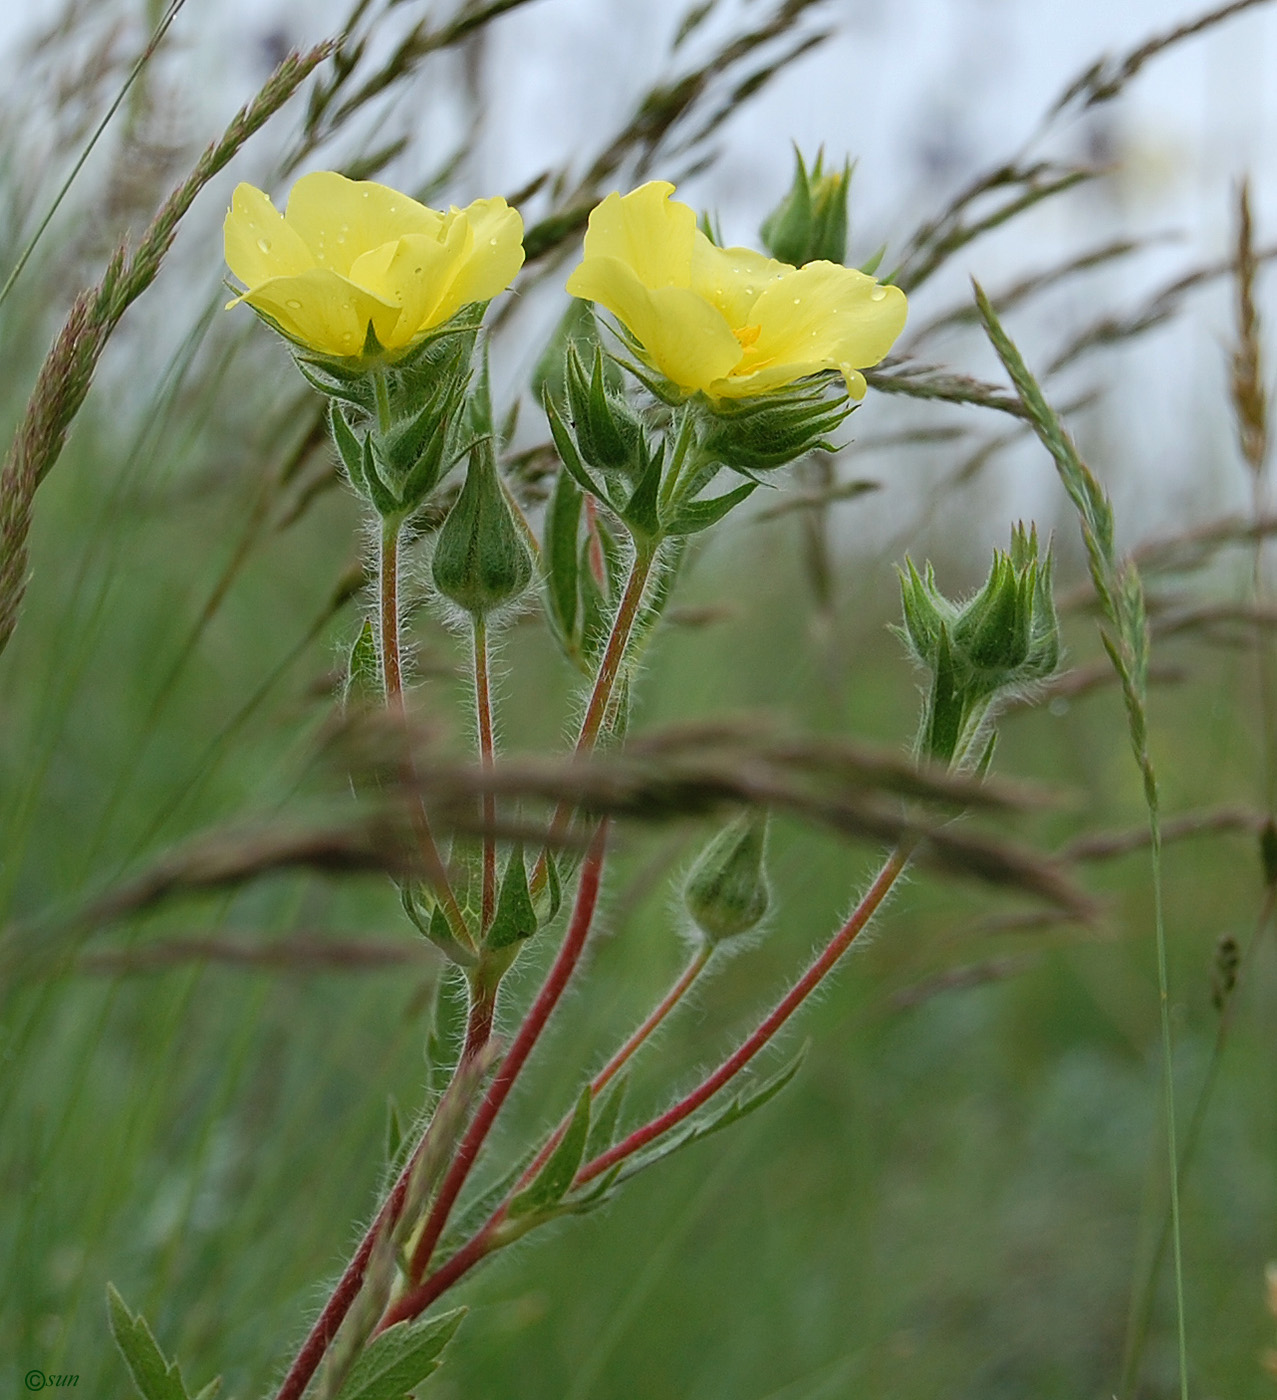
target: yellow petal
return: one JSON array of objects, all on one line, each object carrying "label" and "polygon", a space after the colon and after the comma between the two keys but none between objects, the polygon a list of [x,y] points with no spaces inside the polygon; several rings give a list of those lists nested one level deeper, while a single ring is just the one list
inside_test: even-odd
[{"label": "yellow petal", "polygon": [[352,266],[350,280],[387,302],[400,308],[400,316],[387,338],[381,338],[384,346],[391,350],[404,349],[420,334],[447,319],[451,313],[441,307],[462,264],[469,235],[469,229],[463,223],[454,223],[443,242],[431,235],[408,235],[363,255]]},{"label": "yellow petal", "polygon": [[583,262],[571,276],[566,287],[572,295],[596,301],[617,316],[643,346],[650,364],[675,383],[690,390],[704,389],[730,372],[741,358],[741,347],[723,316],[703,298],[684,287],[667,286],[650,289],[644,286],[627,265],[615,258],[592,257]]},{"label": "yellow petal", "polygon": [[447,319],[469,303],[489,300],[508,287],[522,266],[524,259],[522,218],[502,197],[474,200],[466,209],[456,212],[457,219],[464,221],[473,232],[473,238],[454,279],[440,306],[439,322]]},{"label": "yellow petal", "polygon": [[874,365],[886,355],[903,328],[908,310],[904,293],[894,286],[882,286],[862,272],[821,260],[807,265],[766,286],[750,316],[763,329],[741,371],[776,365],[800,366],[794,378],[820,367],[836,368],[845,372]]},{"label": "yellow petal", "polygon": [[272,277],[294,275],[313,267],[316,263],[305,244],[274,207],[267,195],[249,184],[241,183],[236,187],[224,225],[225,258],[232,274],[250,289]]},{"label": "yellow petal", "polygon": [[443,216],[401,193],[374,182],[354,182],[336,173],[327,171],[308,174],[297,181],[289,196],[285,219],[311,249],[315,262],[345,276],[359,256],[407,234],[437,234]]},{"label": "yellow petal", "polygon": [[379,339],[390,335],[399,319],[400,310],[325,268],[313,268],[299,275],[272,279],[249,291],[243,299],[270,317],[289,336],[318,353],[353,358],[363,351],[368,324],[372,323]]},{"label": "yellow petal", "polygon": [[693,250],[690,287],[714,305],[735,330],[753,322],[752,308],[766,286],[793,269],[787,265],[749,249],[736,247],[723,249],[717,247],[697,229]]},{"label": "yellow petal", "polygon": [[596,258],[614,258],[631,269],[638,280],[646,287],[689,286],[696,231],[696,215],[690,207],[669,198],[675,188],[667,182],[652,181],[626,195],[610,194],[591,212],[584,240],[584,257],[587,262]]}]

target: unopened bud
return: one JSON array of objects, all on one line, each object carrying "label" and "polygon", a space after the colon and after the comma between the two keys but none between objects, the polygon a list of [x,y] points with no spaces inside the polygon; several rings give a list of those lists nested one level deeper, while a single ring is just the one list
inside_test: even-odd
[{"label": "unopened bud", "polygon": [[637,465],[642,434],[638,417],[622,396],[612,390],[607,383],[602,349],[596,347],[591,367],[588,372],[575,344],[570,343],[566,355],[564,377],[570,416],[578,448],[584,461],[602,471],[618,470],[632,472]]},{"label": "unopened bud", "polygon": [[767,820],[765,814],[745,813],[714,838],[704,850],[693,867],[683,892],[686,907],[705,938],[713,943],[745,933],[757,926],[766,914],[769,903],[769,892],[763,866],[764,862]]},{"label": "unopened bud", "polygon": [[533,562],[526,539],[518,524],[497,474],[491,440],[481,441],[473,447],[463,489],[439,532],[432,564],[432,578],[438,591],[467,612],[479,617],[516,599],[526,589],[532,577]]},{"label": "unopened bud", "polygon": [[819,260],[841,264],[845,261],[848,232],[848,202],[851,168],[848,162],[840,172],[822,173],[823,151],[809,173],[801,155],[796,149],[796,173],[790,191],[762,225],[761,235],[765,248],[778,260],[796,267]]}]

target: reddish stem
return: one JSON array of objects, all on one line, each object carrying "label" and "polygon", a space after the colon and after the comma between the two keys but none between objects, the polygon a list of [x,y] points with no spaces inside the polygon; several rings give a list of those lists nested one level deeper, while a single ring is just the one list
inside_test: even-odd
[{"label": "reddish stem", "polygon": [[[592,922],[599,887],[606,832],[605,824],[596,832],[583,865],[575,906],[569,928],[549,973],[462,1140],[425,1223],[411,1260],[410,1279],[422,1279],[451,1211],[504,1102],[558,1002],[580,958]],[[410,1292],[383,1317],[378,1331],[416,1313],[415,1292]]]},{"label": "reddish stem", "polygon": [[[659,1003],[599,1072],[590,1083],[591,1098],[595,1098],[649,1038],[681,1000],[709,961],[713,946],[708,944],[700,948]],[[558,1145],[571,1122],[570,1113],[560,1123],[517,1182],[511,1194],[515,1194],[533,1179]]]},{"label": "reddish stem", "polygon": [[[400,716],[405,715],[399,630],[399,605],[398,596],[400,523],[384,521],[382,526],[379,579],[380,654],[387,707]],[[453,937],[464,947],[473,948],[472,941],[429,824],[424,805],[418,801],[412,818],[426,875],[441,903]]]},{"label": "reddish stem", "polygon": [[[495,760],[495,751],[488,657],[486,622],[482,615],[474,615],[473,622],[475,693],[481,770],[489,776]],[[481,934],[486,934],[494,918],[496,898],[496,847],[494,835],[496,808],[495,793],[486,790],[482,799],[483,827]]]},{"label": "reddish stem", "polygon": [[761,1051],[836,964],[879,907],[907,862],[907,853],[899,849],[888,858],[852,915],[794,986],[740,1047],[693,1091],[661,1114],[581,1168],[573,1184],[574,1189],[591,1181],[682,1122],[717,1093]]},{"label": "reddish stem", "polygon": [[[574,749],[577,754],[586,754],[593,750],[606,714],[655,558],[655,551],[649,547],[637,549],[611,629]],[[573,804],[567,800],[558,804],[551,822],[548,845],[552,845],[565,834],[573,813]],[[543,850],[532,873],[530,887],[534,896],[544,887],[547,877],[547,850]]]}]

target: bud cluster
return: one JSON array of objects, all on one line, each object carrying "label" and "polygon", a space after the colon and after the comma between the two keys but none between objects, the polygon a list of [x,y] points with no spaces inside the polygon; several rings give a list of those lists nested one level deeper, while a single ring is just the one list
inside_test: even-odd
[{"label": "bud cluster", "polygon": [[793,184],[788,194],[764,222],[760,230],[764,247],[778,260],[798,268],[817,259],[841,264],[845,261],[848,236],[848,201],[851,171],[850,161],[838,172],[822,173],[823,151],[818,154],[812,170],[808,172],[800,152],[795,150],[796,170]]},{"label": "bud cluster", "polygon": [[1028,532],[1019,524],[1013,531],[1010,552],[996,551],[988,579],[980,592],[961,606],[940,594],[930,564],[921,576],[910,559],[901,575],[904,626],[898,630],[917,660],[933,674],[920,738],[921,751],[935,761],[960,765],[967,759],[989,714],[999,700],[1047,679],[1056,669],[1060,656],[1059,629],[1052,596],[1052,568],[1050,554],[1040,559],[1036,526]]}]

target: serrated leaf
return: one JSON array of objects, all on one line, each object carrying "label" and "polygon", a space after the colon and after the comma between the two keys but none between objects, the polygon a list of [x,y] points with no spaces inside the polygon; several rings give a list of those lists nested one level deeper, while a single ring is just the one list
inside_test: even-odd
[{"label": "serrated leaf", "polygon": [[395,1324],[373,1338],[353,1366],[339,1394],[339,1400],[403,1400],[440,1365],[439,1356],[452,1338],[468,1309],[458,1308],[440,1316]]},{"label": "serrated leaf", "polygon": [[736,506],[749,497],[757,487],[758,483],[751,480],[722,495],[706,500],[687,502],[679,506],[665,526],[666,532],[672,535],[686,535],[701,532],[719,521]]},{"label": "serrated leaf", "polygon": [[143,1400],[189,1400],[177,1363],[166,1360],[142,1314],[132,1314],[114,1286],[108,1282],[107,1297],[109,1321],[113,1336]]},{"label": "serrated leaf", "polygon": [[566,1132],[533,1181],[512,1199],[507,1209],[512,1218],[539,1213],[551,1209],[561,1201],[570,1188],[581,1163],[589,1134],[591,1110],[591,1094],[588,1084],[581,1092]]}]

